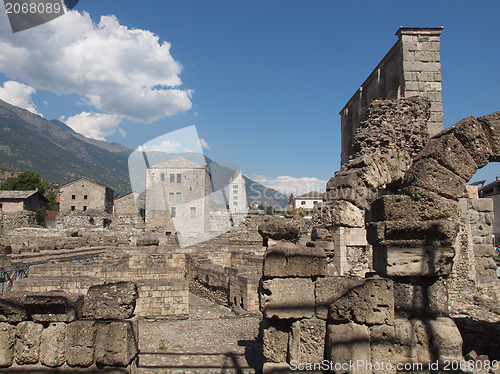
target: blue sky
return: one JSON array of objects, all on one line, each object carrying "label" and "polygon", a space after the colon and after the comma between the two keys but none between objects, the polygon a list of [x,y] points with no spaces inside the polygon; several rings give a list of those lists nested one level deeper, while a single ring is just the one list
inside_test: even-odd
[{"label": "blue sky", "polygon": [[[472,114],[478,116],[500,110],[500,21],[500,0],[464,1],[360,1],[354,2],[274,0],[234,1],[82,1],[76,7],[77,15],[66,15],[44,25],[15,34],[10,31],[5,13],[0,5],[0,96],[19,100],[48,119],[64,119],[70,126],[87,135],[117,142],[132,148],[171,131],[195,124],[205,143],[205,153],[215,161],[238,165],[244,173],[273,187],[307,186],[310,190],[325,183],[340,166],[340,110],[397,39],[394,34],[399,26],[445,26],[441,38],[444,120],[445,128]],[[500,168],[494,164],[482,169],[474,179],[493,179],[500,174]],[[2,43],[29,49],[30,55],[2,55]],[[66,43],[71,44],[64,54],[58,53]],[[101,16],[114,15],[101,22]],[[94,31],[90,36],[85,33],[89,28]],[[47,43],[50,35],[58,36]]]}]

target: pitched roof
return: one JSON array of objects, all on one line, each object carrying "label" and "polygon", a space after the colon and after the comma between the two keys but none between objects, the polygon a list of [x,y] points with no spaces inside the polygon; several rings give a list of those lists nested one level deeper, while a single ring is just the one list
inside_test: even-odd
[{"label": "pitched roof", "polygon": [[295,197],[296,198],[318,198],[322,199],[324,197],[324,193],[320,193],[316,191],[312,191]]},{"label": "pitched roof", "polygon": [[[59,187],[59,189],[61,189],[65,187],[80,181],[83,180],[85,180],[92,183],[102,187],[107,188],[111,190],[110,188],[92,180],[90,178],[84,177],[82,177],[78,179],[71,182],[65,184]],[[114,192],[113,189],[112,191]]]},{"label": "pitched roof", "polygon": [[189,160],[183,157],[178,157],[168,161],[157,164],[150,166],[151,169],[175,168],[185,168],[194,169],[203,168],[205,167],[197,163]]},{"label": "pitched roof", "polygon": [[[23,191],[9,190],[1,190],[0,193],[0,199],[26,199],[39,192],[38,190]],[[39,195],[43,196],[41,193]]]}]

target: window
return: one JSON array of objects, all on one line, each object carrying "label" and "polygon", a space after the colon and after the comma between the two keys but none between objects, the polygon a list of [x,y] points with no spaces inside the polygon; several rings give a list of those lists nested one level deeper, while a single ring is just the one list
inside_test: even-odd
[{"label": "window", "polygon": [[177,174],[177,183],[181,183],[181,177],[182,179],[181,175],[182,174]]},{"label": "window", "polygon": [[75,200],[76,199],[76,195],[72,195],[72,200]]},{"label": "window", "polygon": [[170,183],[174,183],[175,181],[175,174],[170,174]]},{"label": "window", "polygon": [[313,205],[316,205],[318,202],[319,201],[313,201]]},{"label": "window", "polygon": [[171,192],[169,194],[169,202],[173,202],[174,200],[174,194],[175,193]]},{"label": "window", "polygon": [[301,201],[301,205],[306,205],[306,201]]},{"label": "window", "polygon": [[177,192],[176,195],[176,202],[181,202],[181,192]]},{"label": "window", "polygon": [[87,200],[88,199],[88,195],[84,195],[84,200]]},{"label": "window", "polygon": [[233,200],[238,200],[238,196],[233,196]]},{"label": "window", "polygon": [[71,208],[71,211],[75,211],[75,206],[71,206],[70,210]]},{"label": "window", "polygon": [[196,216],[196,207],[191,207],[190,210],[190,216],[191,218],[195,218]]},{"label": "window", "polygon": [[238,185],[233,185],[233,189],[236,190],[238,189]]},{"label": "window", "polygon": [[86,212],[87,210],[87,206],[83,206],[83,212]]},{"label": "window", "polygon": [[233,206],[238,206],[238,202],[233,202]]},{"label": "window", "polygon": [[175,218],[176,216],[176,209],[175,207],[171,207],[171,212],[170,210],[171,214],[171,218]]},{"label": "window", "polygon": [[161,172],[160,176],[160,180],[163,181],[164,181],[165,178],[163,177],[165,177],[163,172],[162,174]]},{"label": "window", "polygon": [[2,202],[1,204],[0,202],[0,212],[2,210],[3,206]]}]

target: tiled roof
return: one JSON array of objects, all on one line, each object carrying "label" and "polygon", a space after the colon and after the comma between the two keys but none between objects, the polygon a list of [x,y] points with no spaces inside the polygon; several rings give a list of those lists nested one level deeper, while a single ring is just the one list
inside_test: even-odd
[{"label": "tiled roof", "polygon": [[307,193],[306,193],[302,195],[294,197],[297,199],[300,198],[317,198],[321,199],[324,197],[324,193],[320,193],[316,191],[312,191]]},{"label": "tiled roof", "polygon": [[0,199],[25,199],[29,197],[38,192],[37,190],[25,191],[20,191],[0,190]]}]

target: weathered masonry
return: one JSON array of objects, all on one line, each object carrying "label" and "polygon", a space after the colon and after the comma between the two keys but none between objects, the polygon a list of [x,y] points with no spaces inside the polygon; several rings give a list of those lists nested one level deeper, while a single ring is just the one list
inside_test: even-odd
[{"label": "weathered masonry", "polygon": [[341,118],[341,133],[342,141],[341,164],[346,163],[353,152],[353,140],[354,134],[361,122],[366,120],[366,111],[374,99],[392,99],[407,98],[417,95],[430,99],[431,104],[428,128],[431,136],[442,130],[443,113],[441,95],[440,35],[443,27],[433,28],[417,28],[401,27],[396,33],[399,39],[368,77],[340,112]]}]

